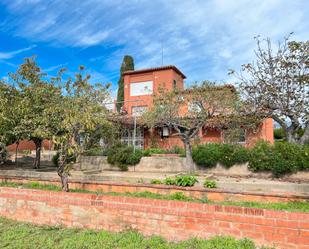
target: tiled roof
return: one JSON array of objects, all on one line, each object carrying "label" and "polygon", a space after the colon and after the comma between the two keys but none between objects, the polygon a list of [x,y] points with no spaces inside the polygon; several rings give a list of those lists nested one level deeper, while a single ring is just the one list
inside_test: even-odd
[{"label": "tiled roof", "polygon": [[169,66],[166,66],[150,68],[135,70],[126,71],[122,74],[125,75],[129,75],[143,73],[151,72],[155,71],[159,71],[163,70],[172,69],[182,76],[185,80],[186,77],[177,67],[172,65],[167,65]]}]

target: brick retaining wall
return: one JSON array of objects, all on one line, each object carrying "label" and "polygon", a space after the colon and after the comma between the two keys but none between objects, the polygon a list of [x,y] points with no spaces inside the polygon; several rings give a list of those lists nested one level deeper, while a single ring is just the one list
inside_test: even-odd
[{"label": "brick retaining wall", "polygon": [[[220,189],[209,189],[201,187],[182,187],[162,185],[125,183],[109,182],[84,181],[80,180],[70,180],[69,185],[70,189],[77,189],[98,192],[115,192],[119,193],[134,192],[149,192],[164,195],[169,195],[178,192],[183,192],[186,196],[198,199],[207,199],[211,201],[235,201],[240,202],[244,201],[251,202],[262,202],[266,203],[273,202],[306,201],[309,201],[309,194],[277,193],[265,193],[259,192],[237,191],[231,191]],[[0,176],[0,182],[24,183],[35,182],[42,184],[51,184],[57,186],[61,186],[59,178],[56,179],[42,180],[35,178],[32,179],[28,177],[24,178],[20,177],[21,178],[16,177]]]},{"label": "brick retaining wall", "polygon": [[106,196],[90,194],[58,192],[0,187],[0,215],[15,220],[32,222],[37,224],[58,225],[106,230],[116,232],[127,229],[136,229],[146,235],[159,235],[171,240],[182,240],[192,237],[206,238],[217,235],[229,235],[239,238],[252,238],[257,244],[274,245],[278,248],[299,249],[309,249],[309,213],[293,213],[250,208],[223,206],[187,202],[113,196]]}]

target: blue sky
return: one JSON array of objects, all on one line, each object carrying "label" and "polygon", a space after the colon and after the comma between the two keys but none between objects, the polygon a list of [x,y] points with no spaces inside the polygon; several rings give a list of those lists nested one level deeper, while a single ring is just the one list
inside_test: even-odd
[{"label": "blue sky", "polygon": [[14,72],[24,57],[36,55],[39,65],[47,72],[53,76],[61,67],[66,67],[72,72],[76,71],[78,65],[85,65],[92,77],[92,81],[105,83],[110,81],[113,85],[113,95],[115,94],[121,61],[124,55],[128,54],[134,56],[136,68],[161,66],[161,47],[163,43],[164,59],[164,65],[173,64],[180,68],[188,77],[186,83],[207,79],[221,82],[234,80],[227,75],[228,68],[239,69],[241,64],[252,60],[255,43],[252,37],[259,35],[271,38],[275,41],[281,39],[290,32],[294,31],[293,40],[309,40],[309,0],[303,0],[174,0],[155,0],[151,1],[135,0],[128,1],[112,0],[108,1],[102,0],[0,0],[0,78],[6,77],[8,72]]}]

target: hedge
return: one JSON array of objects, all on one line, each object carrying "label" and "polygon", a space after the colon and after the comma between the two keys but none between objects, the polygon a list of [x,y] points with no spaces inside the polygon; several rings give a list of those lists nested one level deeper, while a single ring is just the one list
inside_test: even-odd
[{"label": "hedge", "polygon": [[273,176],[278,177],[287,174],[303,170],[309,170],[309,145],[302,146],[285,142],[276,142],[274,146],[264,141],[260,141],[251,149],[238,145],[224,144],[208,143],[194,147],[192,154],[194,162],[201,167],[214,167],[218,163],[219,163],[228,168],[236,164],[249,163],[248,168],[254,172],[272,172]]},{"label": "hedge", "polygon": [[110,148],[107,152],[107,160],[110,164],[118,166],[121,170],[126,171],[128,170],[128,166],[135,165],[139,163],[142,156],[143,156],[143,152],[140,150],[135,150],[135,152],[134,153],[134,148],[130,146],[130,147],[127,146],[122,144],[118,144]]}]

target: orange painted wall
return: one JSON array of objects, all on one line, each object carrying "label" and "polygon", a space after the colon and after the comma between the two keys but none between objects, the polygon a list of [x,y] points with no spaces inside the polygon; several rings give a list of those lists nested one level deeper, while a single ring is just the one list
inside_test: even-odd
[{"label": "orange painted wall", "polygon": [[[179,137],[174,135],[167,137],[161,137],[159,129],[155,129],[151,130],[146,130],[144,134],[144,147],[145,149],[153,147],[156,147],[168,150],[173,149],[175,146],[183,148],[184,147],[183,143]],[[247,133],[246,141],[243,145],[247,147],[253,147],[257,141],[262,140],[270,142],[272,144],[274,143],[273,130],[273,120],[270,118],[264,120],[259,128],[253,133]],[[212,142],[218,143],[222,143],[224,142],[222,134],[220,130],[208,129],[203,129],[199,134],[199,138],[194,140],[193,143],[200,143],[200,144]]]},{"label": "orange painted wall", "polygon": [[[35,145],[33,141],[24,140],[19,142],[18,151],[29,150],[35,150]],[[46,150],[49,150],[47,149],[52,148],[52,142],[47,140],[43,140],[42,144],[42,148]],[[15,151],[16,149],[16,144],[12,144],[8,146],[7,145],[7,150],[10,151]]]},{"label": "orange painted wall", "polygon": [[[166,69],[143,72],[138,72],[131,74],[124,74],[124,101],[125,99],[124,107],[130,116],[132,113],[132,107],[137,106],[146,106],[151,107],[153,103],[153,95],[134,96],[130,96],[130,83],[135,83],[149,81],[153,81],[153,92],[157,94],[159,87],[164,87],[167,91],[171,91],[173,88],[173,81],[176,80],[178,89],[184,89],[184,79],[179,73],[171,68]],[[151,130],[146,130],[144,136],[144,148],[155,147],[153,146],[166,149],[171,149],[176,146],[183,147],[183,144],[180,138],[176,136],[162,137],[157,130],[149,131]],[[244,145],[249,147],[254,145],[259,140],[265,140],[271,143],[274,143],[273,132],[273,123],[272,119],[268,118],[261,125],[257,132],[247,134],[247,140]],[[215,130],[202,130],[199,134],[199,143],[214,142],[220,143],[223,142],[221,131]],[[186,114],[188,106],[185,105],[181,112]]]},{"label": "orange painted wall", "polygon": [[152,107],[153,95],[134,96],[130,96],[130,83],[135,83],[147,81],[153,81],[153,91],[154,93],[158,92],[159,88],[162,87],[168,91],[173,90],[173,80],[176,80],[178,88],[183,90],[184,86],[183,78],[172,69],[168,69],[164,70],[156,71],[151,72],[135,74],[124,75],[124,98],[125,100],[124,107],[130,116],[132,113],[132,106],[147,106]]}]

